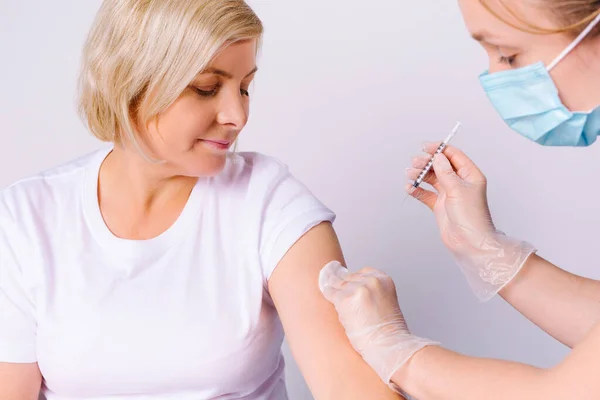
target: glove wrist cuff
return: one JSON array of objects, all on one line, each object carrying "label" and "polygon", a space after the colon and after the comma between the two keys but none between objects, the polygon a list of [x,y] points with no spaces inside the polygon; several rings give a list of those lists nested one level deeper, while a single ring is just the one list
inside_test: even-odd
[{"label": "glove wrist cuff", "polygon": [[486,301],[492,298],[509,283],[518,274],[529,257],[537,251],[535,247],[527,242],[507,236],[502,232],[498,231],[485,236],[477,246],[477,250],[470,252],[467,257],[457,256],[456,258],[473,291],[480,301]]},{"label": "glove wrist cuff", "polygon": [[411,358],[416,353],[427,346],[440,345],[438,342],[416,336],[409,333],[399,333],[374,341],[378,344],[371,342],[368,349],[360,353],[365,360],[377,373],[381,379],[393,389],[402,394],[395,389],[391,379],[396,372],[404,366]]}]

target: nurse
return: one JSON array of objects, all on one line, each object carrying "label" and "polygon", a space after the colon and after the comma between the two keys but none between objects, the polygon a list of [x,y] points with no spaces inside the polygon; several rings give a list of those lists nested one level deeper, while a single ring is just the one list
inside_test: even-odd
[{"label": "nurse", "polygon": [[[420,399],[542,399],[553,398],[592,399],[600,395],[600,282],[571,274],[537,255],[534,247],[527,242],[506,235],[497,230],[491,217],[486,198],[486,178],[473,162],[457,148],[451,146],[435,158],[433,171],[426,180],[436,190],[406,189],[434,212],[444,243],[453,254],[477,297],[484,302],[498,294],[543,330],[573,350],[554,368],[542,369],[520,363],[463,356],[443,348],[436,342],[412,335],[402,315],[391,278],[373,268],[350,273],[335,261],[327,265],[321,270],[320,287],[326,298],[334,304],[351,343],[384,381],[400,391]],[[464,20],[473,38],[479,42],[489,56],[490,68],[480,76],[481,83],[493,106],[514,131],[544,146],[588,146],[595,142],[600,132],[600,0],[458,0]],[[408,173],[409,179],[415,179],[438,144],[425,145],[426,158],[417,157]]]}]

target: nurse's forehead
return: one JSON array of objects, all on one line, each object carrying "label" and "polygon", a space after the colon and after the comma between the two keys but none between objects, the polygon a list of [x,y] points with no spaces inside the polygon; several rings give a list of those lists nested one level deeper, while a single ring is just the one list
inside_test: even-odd
[{"label": "nurse's forehead", "polygon": [[483,6],[480,0],[459,0],[460,7],[466,27],[471,36],[478,40],[486,38],[497,37],[508,34],[515,29],[501,19],[512,22],[517,22],[511,14],[499,3],[495,3],[491,2],[487,3],[496,15],[495,15]]},{"label": "nurse's forehead", "polygon": [[521,27],[525,29],[530,25],[547,28],[554,28],[558,27],[557,21],[551,17],[549,12],[543,7],[544,2],[536,2],[532,0],[459,0],[459,4],[465,23],[470,34],[476,38],[520,34],[527,33],[515,27]]}]

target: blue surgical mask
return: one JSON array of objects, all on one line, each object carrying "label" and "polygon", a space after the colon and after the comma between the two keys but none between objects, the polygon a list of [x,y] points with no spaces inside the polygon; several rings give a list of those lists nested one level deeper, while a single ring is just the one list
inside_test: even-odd
[{"label": "blue surgical mask", "polygon": [[541,62],[521,68],[503,71],[490,74],[487,71],[480,76],[480,81],[489,99],[506,123],[514,130],[529,139],[546,146],[587,146],[595,142],[600,133],[600,106],[590,112],[571,112],[560,100],[557,89],[549,73],[555,66],[571,52],[600,21],[599,14],[580,35],[547,67]]}]

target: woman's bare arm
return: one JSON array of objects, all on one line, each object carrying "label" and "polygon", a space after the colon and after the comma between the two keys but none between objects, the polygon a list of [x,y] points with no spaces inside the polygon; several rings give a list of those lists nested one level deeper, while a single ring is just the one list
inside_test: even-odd
[{"label": "woman's bare arm", "polygon": [[37,400],[41,389],[42,377],[38,367],[37,363],[6,363],[0,362],[0,399],[15,400]]},{"label": "woman's bare arm", "polygon": [[278,265],[269,281],[269,289],[280,316],[293,354],[315,399],[358,400],[398,399],[402,398],[387,386],[352,347],[339,320],[333,305],[324,298],[318,287],[319,272],[324,265],[333,260],[344,262],[342,252],[336,235],[330,223],[322,223],[309,231],[291,248]]}]

